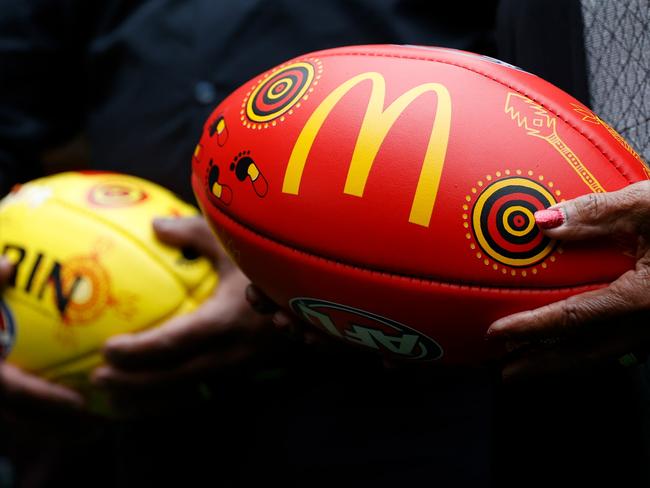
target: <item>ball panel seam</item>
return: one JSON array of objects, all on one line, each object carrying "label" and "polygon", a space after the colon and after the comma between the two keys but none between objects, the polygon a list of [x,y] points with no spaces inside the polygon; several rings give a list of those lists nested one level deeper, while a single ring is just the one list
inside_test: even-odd
[{"label": "ball panel seam", "polygon": [[53,196],[52,200],[63,207],[74,212],[83,215],[85,218],[90,217],[93,221],[98,221],[110,228],[133,244],[157,264],[166,271],[181,289],[187,292],[192,292],[186,285],[169,264],[149,250],[146,243],[130,234],[109,219],[105,218],[97,213],[92,212],[82,207],[77,207],[66,201]]},{"label": "ball panel seam", "polygon": [[[55,370],[63,368],[71,364],[85,359],[97,354],[101,354],[101,349],[94,349],[72,357],[38,370],[32,371],[32,373],[54,379],[57,377]],[[166,314],[160,317],[155,321],[153,323],[160,324],[173,317],[184,307],[186,300],[181,300],[177,307]],[[142,326],[137,329],[135,329],[128,332],[129,334],[141,332],[152,327],[152,323],[148,323],[140,325]]]},{"label": "ball panel seam", "polygon": [[[581,129],[551,108],[535,94],[527,93],[507,82],[492,75],[472,67],[442,59],[437,59],[420,56],[412,56],[382,53],[360,52],[347,52],[345,53],[317,53],[319,58],[330,57],[359,56],[378,57],[424,61],[444,64],[464,69],[489,79],[506,87],[520,94],[529,98],[556,116],[566,124],[580,134],[596,148],[611,164],[628,183],[632,183],[636,181],[632,178],[623,170],[622,165],[618,164],[612,157],[605,153],[604,149],[588,134],[582,131]],[[543,80],[530,72],[530,76],[535,76],[541,80]]]},{"label": "ball panel seam", "polygon": [[233,224],[256,237],[286,249],[310,259],[314,259],[335,265],[366,273],[374,274],[393,279],[400,279],[418,282],[433,286],[449,287],[472,290],[483,290],[493,292],[518,294],[523,293],[540,294],[557,292],[562,293],[569,291],[579,292],[607,286],[610,282],[592,282],[569,286],[524,288],[515,288],[481,285],[464,282],[451,282],[428,278],[423,276],[415,276],[380,270],[375,270],[328,257],[319,256],[284,242],[279,241],[266,235],[262,234],[215,207],[211,206],[218,213]]}]

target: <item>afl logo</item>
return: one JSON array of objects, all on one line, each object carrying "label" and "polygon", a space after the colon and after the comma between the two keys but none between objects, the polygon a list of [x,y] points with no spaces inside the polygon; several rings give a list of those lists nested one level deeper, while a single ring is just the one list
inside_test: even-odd
[{"label": "afl logo", "polygon": [[443,351],[440,345],[432,339],[405,325],[373,313],[343,305],[318,299],[299,297],[291,300],[290,305],[293,311],[304,320],[334,336],[355,344],[371,348],[381,352],[396,355],[406,359],[415,360],[437,360],[443,356]]},{"label": "afl logo", "polygon": [[8,306],[0,299],[0,359],[7,357],[11,351],[13,345],[15,341],[15,325],[12,314]]},{"label": "afl logo", "polygon": [[111,208],[116,208],[134,206],[146,200],[148,196],[145,191],[133,185],[122,182],[108,182],[96,185],[91,188],[88,194],[88,201],[95,206]]}]

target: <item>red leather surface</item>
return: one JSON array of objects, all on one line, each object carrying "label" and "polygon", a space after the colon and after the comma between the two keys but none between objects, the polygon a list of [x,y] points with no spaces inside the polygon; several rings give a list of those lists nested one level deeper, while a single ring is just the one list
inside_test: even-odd
[{"label": "red leather surface", "polygon": [[[483,333],[491,321],[503,315],[553,301],[583,289],[607,284],[632,266],[632,260],[607,242],[567,244],[545,241],[530,218],[534,210],[593,191],[611,191],[647,177],[644,165],[597,117],[571,97],[537,77],[476,55],[448,49],[392,46],[361,46],[322,51],[295,59],[248,82],[226,99],[208,119],[193,161],[193,185],[200,204],[244,272],[284,306],[298,296],[339,304],[395,321],[432,338],[444,349],[443,360],[460,363],[486,355]],[[376,155],[365,159],[371,163],[362,194],[347,187],[354,150]],[[425,177],[417,217],[411,214],[428,147],[447,150],[426,168],[440,174],[437,192]],[[305,147],[304,168],[297,179],[295,169],[295,146]],[[349,330],[354,312],[336,310],[342,331]],[[312,142],[300,133],[310,123],[315,135]],[[442,127],[447,121],[448,136],[432,127]],[[378,348],[385,351],[387,342],[379,340]],[[291,173],[299,185],[290,188]],[[407,355],[418,357],[416,346]],[[323,304],[319,311],[334,310]],[[356,343],[354,332],[347,339]],[[342,95],[332,103],[335,92]]]}]

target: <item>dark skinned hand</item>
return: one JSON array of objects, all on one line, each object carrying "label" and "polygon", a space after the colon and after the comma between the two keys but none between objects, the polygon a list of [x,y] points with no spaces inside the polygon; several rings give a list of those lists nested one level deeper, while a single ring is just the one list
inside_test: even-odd
[{"label": "dark skinned hand", "polygon": [[92,374],[92,380],[95,385],[110,392],[114,405],[127,415],[150,414],[187,405],[205,392],[204,378],[248,366],[264,355],[270,354],[277,343],[278,337],[268,318],[257,314],[246,301],[245,291],[249,281],[227,256],[202,217],[162,219],[154,221],[154,230],[160,241],[175,247],[190,246],[211,261],[219,275],[219,283],[214,293],[196,310],[188,314],[175,317],[160,326],[140,332],[116,336],[108,340],[104,347],[105,364],[97,368]]},{"label": "dark skinned hand", "polygon": [[[87,414],[85,400],[81,394],[64,386],[50,382],[27,372],[9,363],[3,362],[0,365],[0,414],[15,435],[23,439],[32,438],[42,441],[47,438],[67,438],[74,440],[88,432],[88,428],[96,424],[98,420],[92,418]],[[6,258],[0,256],[0,289],[7,284],[14,268]]]},{"label": "dark skinned hand", "polygon": [[643,181],[615,192],[588,195],[556,205],[536,214],[536,219],[545,234],[551,238],[564,241],[608,239],[631,243],[636,256],[636,267],[625,273],[607,287],[577,295],[537,309],[519,313],[500,319],[490,326],[486,337],[492,340],[502,341],[514,352],[503,370],[504,380],[514,380],[584,370],[619,358],[622,365],[643,357],[637,352],[650,350],[650,181]]}]

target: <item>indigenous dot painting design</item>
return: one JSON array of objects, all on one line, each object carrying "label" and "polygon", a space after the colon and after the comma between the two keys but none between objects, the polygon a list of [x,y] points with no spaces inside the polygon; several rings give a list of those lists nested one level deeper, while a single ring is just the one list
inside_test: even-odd
[{"label": "indigenous dot painting design", "polygon": [[66,330],[73,331],[74,326],[80,326],[87,325],[98,319],[110,309],[125,320],[130,320],[137,311],[138,295],[122,291],[118,294],[114,293],[109,271],[101,261],[101,254],[108,252],[113,245],[112,241],[100,239],[95,245],[96,249],[91,254],[74,256],[61,263],[60,295],[66,297],[64,301],[60,301],[57,294],[52,296],[57,300],[55,305],[61,315],[64,327],[60,330],[61,334],[60,339],[65,341],[68,336]]},{"label": "indigenous dot painting design", "polygon": [[556,242],[544,235],[535,223],[534,213],[556,204],[561,194],[552,181],[545,182],[542,175],[535,176],[532,170],[524,174],[522,170],[506,170],[492,175],[486,175],[485,180],[478,181],[476,185],[466,197],[463,206],[463,225],[466,230],[466,237],[470,244],[470,249],[485,266],[491,266],[495,271],[514,276],[528,276],[548,267],[548,262],[555,262],[557,258],[553,253],[557,249],[558,253],[562,253]]},{"label": "indigenous dot painting design", "polygon": [[208,131],[210,137],[214,137],[216,135],[218,146],[224,146],[228,139],[229,133],[227,125],[225,119],[223,115],[218,115],[210,125],[209,124]]},{"label": "indigenous dot painting design", "polygon": [[146,192],[134,184],[123,182],[110,182],[106,183],[102,183],[92,187],[87,194],[87,201],[94,206],[109,208],[118,208],[134,206],[146,200],[148,196]]},{"label": "indigenous dot painting design", "polygon": [[615,130],[597,115],[580,105],[575,103],[570,104],[575,112],[582,116],[582,120],[597,125],[602,125],[619,144],[641,163],[643,169],[647,177],[650,179],[650,171],[640,156],[628,142]]},{"label": "indigenous dot painting design", "polygon": [[246,95],[241,106],[240,117],[242,124],[248,128],[255,129],[263,129],[276,126],[278,122],[282,122],[306,101],[318,83],[323,71],[321,61],[316,58],[309,58],[303,61],[281,65],[259,81]]},{"label": "indigenous dot painting design", "polygon": [[65,262],[61,274],[62,288],[69,294],[70,298],[65,307],[63,317],[64,322],[76,324],[87,323],[98,318],[104,313],[105,309],[114,303],[115,299],[111,297],[110,288],[110,277],[107,271],[100,263],[97,255],[74,257]]}]

